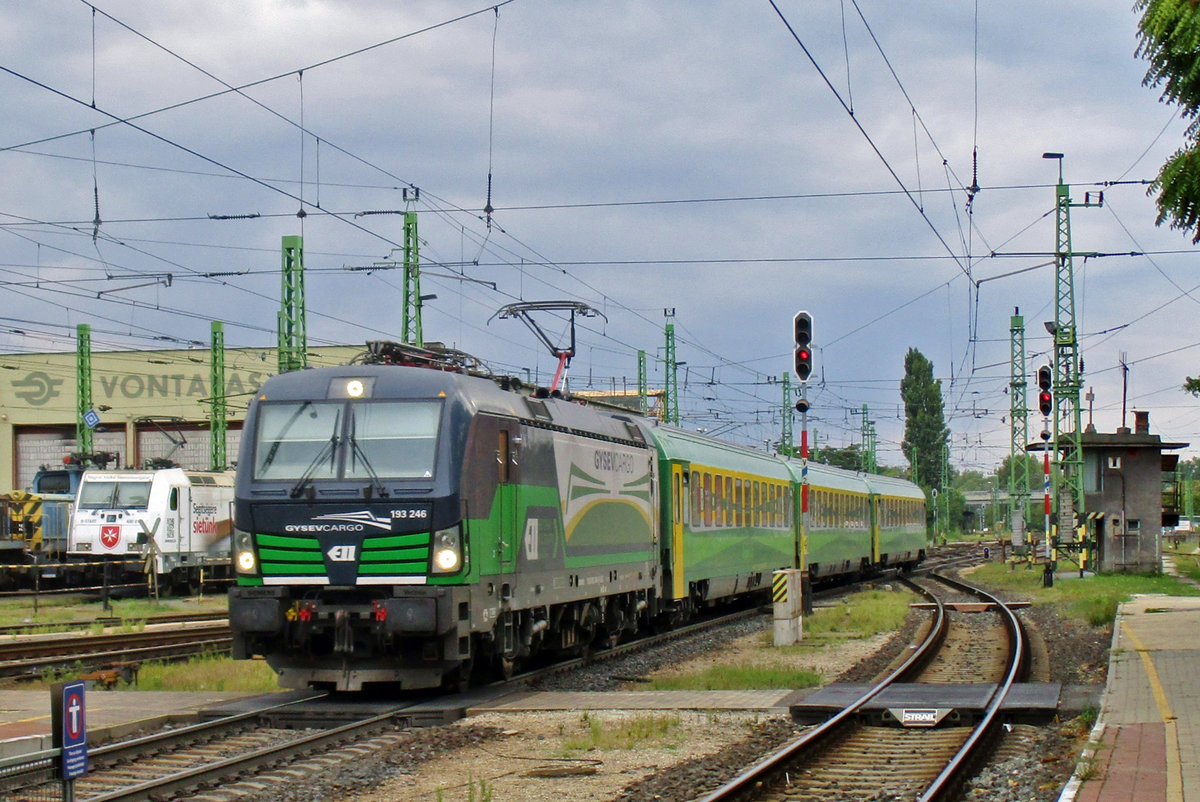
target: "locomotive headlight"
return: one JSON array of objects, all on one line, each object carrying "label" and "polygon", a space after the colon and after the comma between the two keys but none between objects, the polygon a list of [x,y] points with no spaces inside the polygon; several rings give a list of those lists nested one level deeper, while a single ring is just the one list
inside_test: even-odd
[{"label": "locomotive headlight", "polygon": [[433,536],[433,559],[432,569],[433,573],[449,574],[459,571],[462,565],[461,529],[457,526],[436,531]]},{"label": "locomotive headlight", "polygon": [[233,555],[238,572],[245,574],[256,572],[257,562],[254,547],[253,536],[247,531],[236,529],[233,538]]}]

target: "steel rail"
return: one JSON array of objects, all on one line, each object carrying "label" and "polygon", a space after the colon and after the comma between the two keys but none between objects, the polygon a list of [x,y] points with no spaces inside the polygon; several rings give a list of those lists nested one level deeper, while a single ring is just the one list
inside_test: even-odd
[{"label": "steel rail", "polygon": [[700,798],[697,802],[723,802],[732,799],[754,787],[766,776],[795,760],[799,756],[823,741],[840,728],[865,705],[891,685],[913,674],[928,661],[944,639],[949,628],[949,617],[941,600],[923,588],[903,581],[936,605],[934,619],[924,640],[904,661],[882,680],[834,716],[804,733],[784,747],[748,769],[712,793]]},{"label": "steel rail", "polygon": [[1003,682],[994,690],[984,715],[962,746],[922,795],[918,797],[918,802],[932,802],[949,798],[965,778],[979,752],[991,737],[997,734],[1001,725],[1000,710],[1013,685],[1018,681],[1028,665],[1028,647],[1021,623],[1013,610],[996,596],[982,589],[944,575],[933,574],[937,580],[956,588],[989,599],[1002,616],[1010,642],[1010,660]]},{"label": "steel rail", "polygon": [[169,775],[118,791],[90,797],[87,802],[129,802],[167,798],[174,794],[191,792],[196,788],[214,784],[223,779],[252,771],[261,766],[273,764],[303,754],[309,757],[315,752],[348,740],[359,739],[376,731],[389,728],[401,713],[391,711],[386,713],[341,726],[207,765]]}]

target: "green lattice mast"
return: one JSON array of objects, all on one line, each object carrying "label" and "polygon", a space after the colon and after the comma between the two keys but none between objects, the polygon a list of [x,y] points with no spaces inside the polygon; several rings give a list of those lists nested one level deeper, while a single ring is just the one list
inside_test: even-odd
[{"label": "green lattice mast", "polygon": [[77,327],[77,412],[76,433],[77,451],[84,455],[91,455],[93,451],[93,430],[85,421],[85,417],[92,409],[92,381],[90,325],[80,323]]},{"label": "green lattice mast", "polygon": [[278,373],[284,373],[305,368],[307,363],[304,284],[303,239],[299,236],[283,236],[282,241],[282,259],[281,272],[282,278],[281,307],[278,320]]},{"label": "green lattice mast", "polygon": [[1014,546],[1023,546],[1025,541],[1025,519],[1030,491],[1030,478],[1026,447],[1028,440],[1027,381],[1025,369],[1025,333],[1023,317],[1019,313],[1019,308],[1015,308],[1010,321],[1010,467],[1008,483],[1010,522]]},{"label": "green lattice mast", "polygon": [[228,467],[226,447],[227,421],[227,411],[225,369],[225,347],[223,323],[219,321],[212,321],[211,328],[210,376],[211,409],[210,430],[210,469],[214,471],[223,471]]}]

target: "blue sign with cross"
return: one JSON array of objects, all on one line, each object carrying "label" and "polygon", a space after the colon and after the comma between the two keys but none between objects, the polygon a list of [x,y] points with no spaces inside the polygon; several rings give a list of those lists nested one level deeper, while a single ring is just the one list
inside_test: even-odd
[{"label": "blue sign with cross", "polygon": [[55,713],[57,735],[61,738],[63,779],[72,779],[86,775],[88,771],[88,754],[85,693],[85,683],[81,681],[60,684],[56,686]]}]

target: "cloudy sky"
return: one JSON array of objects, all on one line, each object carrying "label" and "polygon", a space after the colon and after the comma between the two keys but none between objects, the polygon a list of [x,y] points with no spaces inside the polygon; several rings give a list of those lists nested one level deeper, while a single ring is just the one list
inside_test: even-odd
[{"label": "cloudy sky", "polygon": [[[1072,199],[1071,231],[1076,258],[1076,317],[1093,421],[1102,432],[1121,425],[1123,377],[1127,409],[1150,409],[1152,432],[1200,446],[1200,402],[1179,390],[1185,376],[1200,374],[1200,272],[1189,236],[1156,226],[1145,184],[1182,140],[1184,125],[1142,82],[1146,64],[1135,57],[1137,16],[1125,4],[844,0],[580,3],[513,0],[495,7],[458,0],[423,2],[309,0],[288,2],[1,0],[0,81],[5,111],[0,143],[0,353],[72,350],[75,325],[91,323],[95,350],[208,343],[210,320],[224,320],[230,347],[274,345],[282,236],[304,235],[309,342],[318,345],[401,337],[402,275],[394,270],[350,270],[400,260],[402,217],[368,212],[419,212],[427,338],[470,351],[498,370],[549,380],[555,360],[519,321],[491,318],[515,301],[573,300],[589,304],[605,316],[580,321],[572,388],[636,387],[638,349],[648,352],[652,386],[663,382],[664,309],[674,309],[686,425],[761,446],[780,437],[781,376],[791,368],[791,315],[805,308],[815,317],[816,370],[808,393],[819,443],[857,442],[864,403],[879,432],[879,462],[904,466],[899,389],[905,352],[916,347],[932,361],[943,388],[955,467],[991,471],[1009,451],[1009,326],[1015,308],[1025,316],[1029,370],[1047,361],[1054,307],[1054,202],[1059,163],[1041,155],[1059,151]],[[540,318],[551,337],[567,337],[562,318]],[[1102,190],[1104,206],[1082,207]]]}]

